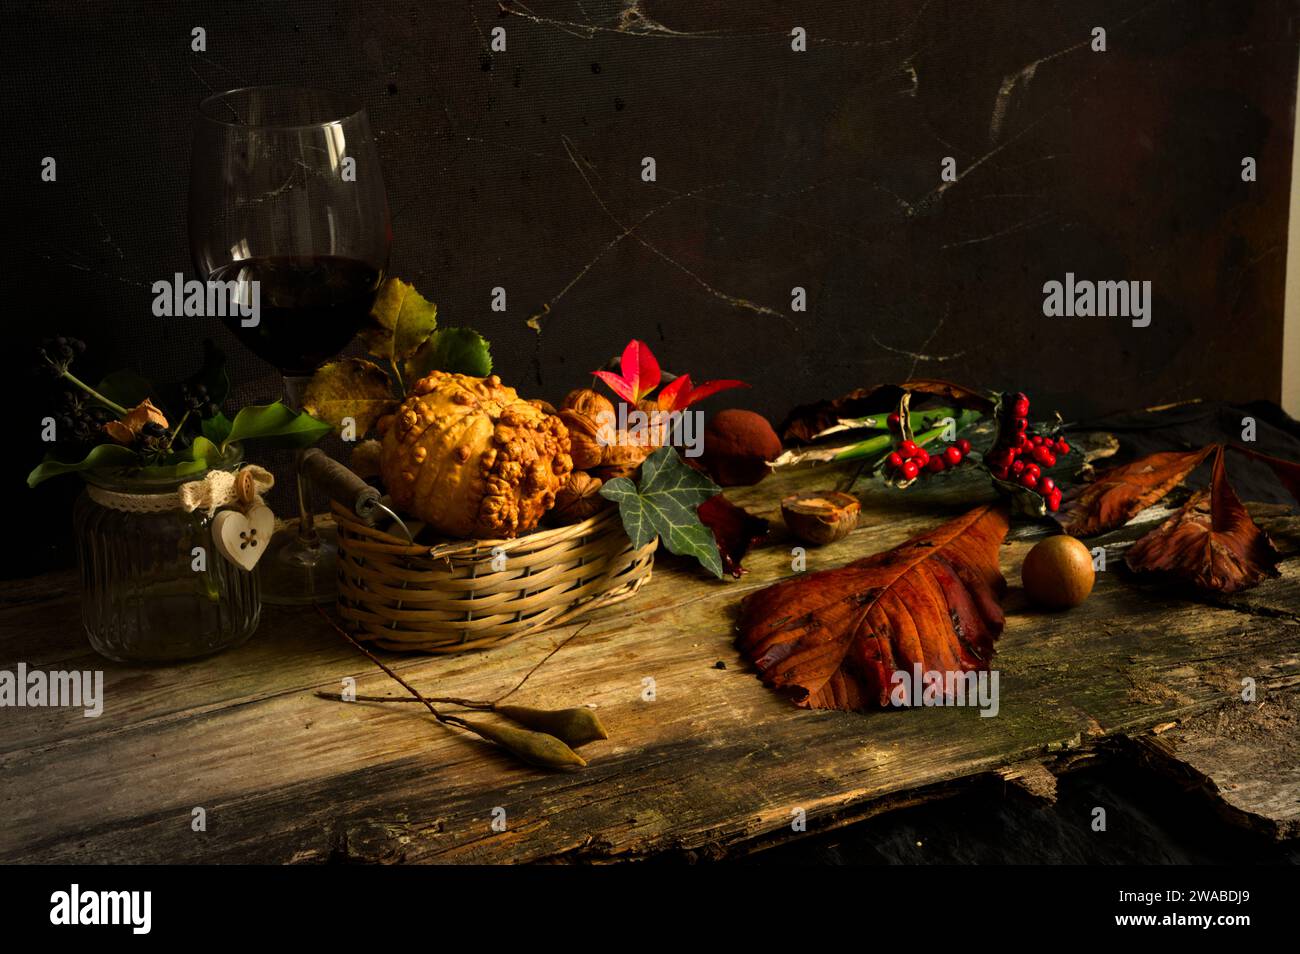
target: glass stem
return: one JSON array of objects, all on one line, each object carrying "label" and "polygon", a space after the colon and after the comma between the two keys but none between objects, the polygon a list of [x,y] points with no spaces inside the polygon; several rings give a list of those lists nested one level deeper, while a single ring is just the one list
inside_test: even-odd
[{"label": "glass stem", "polygon": [[[299,462],[302,452],[298,452],[295,456],[294,472],[296,484],[299,512],[297,543],[302,550],[317,550],[320,546],[320,539],[314,527],[314,516],[311,501],[311,489],[303,475]],[[284,403],[295,411],[301,411],[303,395],[310,380],[310,376],[296,376],[284,375]]]}]

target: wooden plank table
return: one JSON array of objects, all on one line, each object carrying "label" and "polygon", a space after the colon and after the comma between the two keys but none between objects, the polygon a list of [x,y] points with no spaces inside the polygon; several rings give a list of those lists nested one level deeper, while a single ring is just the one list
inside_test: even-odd
[{"label": "wooden plank table", "polygon": [[[779,520],[778,500],[790,490],[832,486],[842,473],[815,469],[781,474],[730,496],[775,523],[772,544],[749,555],[743,580],[713,581],[676,558],[661,558],[652,579],[635,599],[487,653],[438,658],[381,654],[404,678],[428,693],[490,699],[515,684],[562,639],[585,627],[529,679],[511,701],[544,707],[594,703],[613,737],[582,749],[591,765],[577,772],[550,773],[524,768],[474,737],[438,726],[419,705],[344,704],[315,697],[353,675],[361,694],[400,694],[402,690],[340,638],[313,609],[266,608],[259,633],[237,651],[182,666],[136,667],[111,663],[91,653],[81,632],[74,577],[66,574],[0,585],[0,668],[103,669],[104,714],[92,720],[77,709],[0,708],[0,860],[11,862],[314,862],[334,860],[433,862],[607,861],[664,856],[697,859],[749,852],[794,836],[791,817],[802,808],[811,834],[959,789],[963,780],[994,773],[1050,799],[1053,774],[1121,738],[1136,738],[1150,757],[1176,764],[1222,801],[1225,813],[1279,837],[1295,837],[1300,811],[1296,693],[1300,680],[1300,520],[1272,507],[1255,510],[1285,557],[1281,577],[1236,598],[1200,603],[1126,574],[1117,555],[1141,531],[1132,525],[1106,539],[1111,563],[1088,603],[1064,615],[1032,611],[1017,587],[1019,563],[1038,530],[1017,527],[1002,550],[1003,569],[1012,585],[995,667],[1001,672],[1001,709],[996,719],[958,708],[852,713],[802,710],[762,686],[732,645],[736,605],[744,594],[790,574],[790,546]],[[943,492],[919,486],[906,494],[867,488],[861,525],[848,539],[808,554],[809,570],[830,567],[895,545],[982,500],[983,487],[952,481]],[[1257,702],[1240,701],[1242,678],[1257,680]],[[206,831],[191,830],[196,807],[206,810]],[[504,809],[505,831],[493,829]]]}]

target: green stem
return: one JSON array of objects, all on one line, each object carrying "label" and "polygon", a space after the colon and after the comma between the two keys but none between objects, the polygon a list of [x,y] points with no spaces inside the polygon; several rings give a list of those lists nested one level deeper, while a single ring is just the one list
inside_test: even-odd
[{"label": "green stem", "polygon": [[94,399],[107,407],[120,416],[124,416],[129,413],[127,409],[110,400],[79,379],[65,368],[61,373],[62,377],[81,389]]},{"label": "green stem", "polygon": [[170,448],[174,443],[182,428],[193,411],[187,410],[186,411],[170,435],[168,441],[168,447]]}]

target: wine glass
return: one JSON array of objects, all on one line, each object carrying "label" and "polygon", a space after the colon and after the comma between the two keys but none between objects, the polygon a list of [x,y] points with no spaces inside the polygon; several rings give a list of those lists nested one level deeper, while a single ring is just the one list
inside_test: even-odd
[{"label": "wine glass", "polygon": [[[364,110],[347,98],[324,90],[278,87],[249,87],[213,95],[199,105],[191,164],[189,194],[190,251],[201,280],[222,281],[243,310],[221,318],[245,347],[282,372],[286,404],[298,410],[311,373],[346,346],[366,320],[388,265],[391,236],[390,219],[377,151]],[[259,564],[263,601],[270,603],[309,603],[334,598],[336,548],[313,525],[309,489],[296,473],[300,516],[297,534],[278,534]]]}]

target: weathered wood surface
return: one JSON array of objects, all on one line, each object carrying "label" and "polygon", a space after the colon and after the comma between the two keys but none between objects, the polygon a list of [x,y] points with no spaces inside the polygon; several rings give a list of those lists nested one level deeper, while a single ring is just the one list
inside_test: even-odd
[{"label": "weathered wood surface", "polygon": [[[1088,603],[1065,615],[1032,611],[1014,585],[1032,534],[1018,529],[1003,549],[1002,565],[1013,587],[995,666],[1001,673],[1001,711],[996,719],[954,708],[859,714],[801,710],[764,688],[731,646],[735,607],[742,595],[792,572],[777,503],[783,492],[831,484],[830,470],[783,474],[732,496],[774,521],[774,543],[750,555],[743,581],[713,582],[677,560],[663,559],[637,599],[598,612],[511,700],[542,707],[594,702],[614,738],[584,748],[588,769],[551,775],[520,767],[485,744],[437,725],[419,706],[328,702],[313,696],[352,675],[363,695],[401,692],[309,609],[266,609],[261,629],[245,647],[206,661],[176,667],[128,667],[101,660],[84,643],[71,576],[8,583],[0,587],[0,668],[104,669],[106,706],[98,720],[71,709],[0,709],[0,861],[322,861],[339,858],[439,862],[639,859],[662,854],[704,858],[745,851],[791,836],[792,811],[804,809],[810,834],[921,799],[972,776],[995,772],[1045,781],[1025,764],[1086,750],[1109,737],[1165,730],[1157,742],[1212,777],[1238,811],[1283,836],[1294,831],[1300,784],[1296,777],[1296,686],[1300,679],[1300,519],[1258,510],[1285,557],[1280,578],[1218,606],[1190,600],[1161,585],[1131,579],[1115,558]],[[508,689],[578,624],[480,654],[442,658],[383,655],[407,680],[429,693],[488,699]],[[969,506],[976,487],[865,493],[862,525],[847,540],[809,554],[809,569],[828,567],[889,547]],[[1237,711],[1243,677],[1257,680],[1260,702],[1291,716],[1269,720],[1267,731],[1216,746],[1206,744],[1201,714]],[[193,808],[206,809],[207,831],[191,831]],[[1110,541],[1115,554],[1136,534],[1131,526]],[[495,808],[506,810],[506,831],[491,828]],[[1261,763],[1254,752],[1265,743],[1278,755]],[[654,679],[655,700],[642,699],[646,679]]]}]

